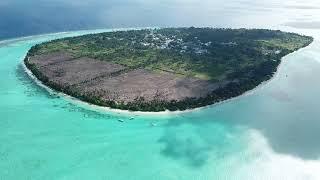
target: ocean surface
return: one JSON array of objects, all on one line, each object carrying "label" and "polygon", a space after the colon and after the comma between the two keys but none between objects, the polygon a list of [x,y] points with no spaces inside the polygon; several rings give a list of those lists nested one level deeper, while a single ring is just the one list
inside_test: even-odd
[{"label": "ocean surface", "polygon": [[[141,180],[248,180],[320,180],[320,113],[319,109],[320,105],[320,23],[316,21],[320,16],[320,6],[313,1],[265,1],[256,2],[243,0],[234,0],[224,4],[223,8],[214,6],[207,1],[195,6],[194,1],[188,0],[175,17],[185,23],[176,25],[188,25],[195,21],[197,26],[265,28],[278,29],[314,36],[315,40],[310,46],[286,56],[272,80],[239,98],[198,110],[175,114],[150,114],[122,113],[111,111],[104,111],[84,105],[53,92],[50,93],[35,83],[24,71],[22,61],[29,48],[38,43],[58,38],[110,30],[79,31],[33,36],[0,41],[0,180],[47,180],[57,179],[76,180],[80,179]],[[181,1],[165,2],[161,5],[149,2],[148,9],[157,5],[164,12],[174,9]],[[214,19],[219,11],[225,16],[226,20]],[[202,15],[195,14],[202,9]],[[189,13],[190,19],[184,16]],[[172,5],[167,8],[166,3]]]}]

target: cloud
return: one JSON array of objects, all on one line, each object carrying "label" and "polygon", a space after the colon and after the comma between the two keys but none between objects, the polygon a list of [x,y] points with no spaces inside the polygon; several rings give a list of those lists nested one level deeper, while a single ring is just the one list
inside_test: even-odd
[{"label": "cloud", "polygon": [[294,21],[290,22],[284,23],[284,25],[295,28],[302,29],[320,29],[320,21],[312,21],[308,22],[304,21],[305,22],[301,21]]},{"label": "cloud", "polygon": [[320,6],[305,5],[288,5],[284,7],[286,8],[295,9],[310,10],[315,10],[320,9]]}]

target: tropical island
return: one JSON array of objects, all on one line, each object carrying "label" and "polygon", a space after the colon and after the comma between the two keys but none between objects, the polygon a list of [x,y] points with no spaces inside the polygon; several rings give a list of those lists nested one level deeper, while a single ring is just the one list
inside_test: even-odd
[{"label": "tropical island", "polygon": [[119,109],[135,111],[150,111],[155,112],[168,110],[173,111],[190,109],[213,104],[240,95],[272,77],[281,61],[282,57],[299,49],[307,46],[313,41],[312,37],[278,31],[261,29],[228,29],[192,28],[171,28],[119,31],[85,35],[77,37],[65,38],[39,44],[32,47],[27,54],[24,62],[27,68],[44,84],[56,90],[93,104]]}]

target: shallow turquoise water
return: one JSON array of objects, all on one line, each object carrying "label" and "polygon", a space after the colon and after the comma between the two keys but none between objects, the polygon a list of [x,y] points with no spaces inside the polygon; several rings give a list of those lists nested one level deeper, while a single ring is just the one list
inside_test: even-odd
[{"label": "shallow turquoise water", "polygon": [[[285,57],[279,71],[273,80],[249,94],[222,104],[208,107],[203,109],[179,114],[149,115],[127,114],[112,112],[103,112],[82,106],[56,94],[49,93],[31,80],[24,71],[21,64],[24,56],[29,48],[34,44],[52,39],[89,33],[90,31],[77,32],[38,36],[2,42],[0,44],[0,179],[42,179],[127,179],[166,179],[212,179],[319,179],[320,165],[319,159],[320,145],[317,140],[320,135],[319,111],[320,99],[318,78],[320,74],[320,44],[318,39],[309,47]],[[135,120],[128,120],[133,115]],[[123,124],[117,119],[124,119]]]}]

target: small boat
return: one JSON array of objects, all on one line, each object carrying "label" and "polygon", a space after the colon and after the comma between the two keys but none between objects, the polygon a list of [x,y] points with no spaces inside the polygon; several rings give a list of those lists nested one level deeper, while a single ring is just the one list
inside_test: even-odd
[{"label": "small boat", "polygon": [[133,117],[132,117],[128,120],[133,120],[135,118]]},{"label": "small boat", "polygon": [[157,126],[157,124],[155,123],[150,123],[150,125],[154,127],[155,126]]},{"label": "small boat", "polygon": [[117,120],[120,122],[124,122],[124,120],[120,119]]}]

